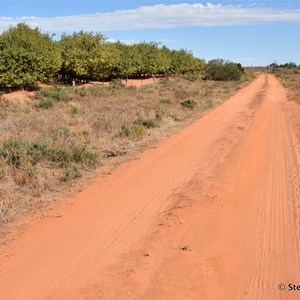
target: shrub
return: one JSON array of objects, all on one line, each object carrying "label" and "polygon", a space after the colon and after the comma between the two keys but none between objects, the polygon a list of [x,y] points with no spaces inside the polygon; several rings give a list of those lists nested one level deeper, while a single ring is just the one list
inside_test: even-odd
[{"label": "shrub", "polygon": [[145,127],[141,124],[135,124],[131,126],[127,125],[122,125],[121,129],[120,136],[123,136],[131,138],[141,138],[142,136],[145,132]]},{"label": "shrub", "polygon": [[40,93],[44,96],[50,99],[52,99],[58,101],[67,101],[69,98],[70,92],[71,92],[69,88],[54,86],[54,87],[43,89]]},{"label": "shrub", "polygon": [[98,153],[94,152],[91,151],[86,148],[86,146],[76,146],[72,148],[72,161],[76,163],[93,164],[97,161],[98,157]]},{"label": "shrub", "polygon": [[240,69],[237,65],[237,64],[221,59],[215,59],[210,61],[209,61],[206,67],[205,74],[205,79],[207,79],[219,81],[236,81],[240,80],[242,75],[242,71]]},{"label": "shrub", "polygon": [[38,109],[49,109],[53,107],[54,105],[54,101],[48,98],[43,98],[39,100],[35,103],[34,102],[34,107]]},{"label": "shrub", "polygon": [[70,106],[69,111],[71,115],[73,115],[78,114],[79,110],[77,106],[73,104],[73,105]]},{"label": "shrub", "polygon": [[59,147],[52,149],[51,155],[50,159],[54,162],[58,163],[59,166],[64,167],[68,166],[72,163],[91,164],[89,165],[96,163],[96,162],[98,158],[98,154],[95,152],[90,151],[84,146],[61,146],[63,147]]},{"label": "shrub", "polygon": [[143,127],[150,129],[148,128],[153,128],[157,126],[156,121],[153,119],[147,119],[139,118],[141,119],[137,119],[134,123],[136,125],[140,125],[145,126]]},{"label": "shrub", "polygon": [[120,133],[121,136],[129,137],[131,133],[131,128],[127,125],[122,125]]},{"label": "shrub", "polygon": [[0,156],[1,158],[6,160],[7,164],[16,168],[18,168],[27,163],[30,162],[31,158],[29,155],[29,151],[30,145],[27,141],[20,139],[22,140],[12,140],[14,139],[6,141],[0,150]]},{"label": "shrub", "polygon": [[193,100],[187,99],[189,100],[187,100],[180,102],[181,106],[185,108],[187,108],[193,110],[197,105],[197,103]]},{"label": "shrub", "polygon": [[143,125],[139,124],[135,124],[132,128],[131,136],[134,138],[141,138],[142,136],[145,132],[145,127]]},{"label": "shrub", "polygon": [[3,144],[2,148],[0,148],[0,157],[6,160],[7,164],[16,168],[19,168],[28,164],[36,164],[40,160],[44,158],[48,158],[51,153],[51,149],[49,145],[39,141],[37,141],[30,143],[28,141],[21,139],[10,139]]},{"label": "shrub", "polygon": [[61,181],[66,182],[70,180],[79,179],[83,176],[82,175],[79,169],[78,170],[78,166],[72,164],[65,169],[64,170],[60,178],[58,179]]},{"label": "shrub", "polygon": [[[36,170],[34,166],[39,162],[43,160],[55,162],[60,167],[67,167],[73,164],[84,164],[91,165],[96,163],[98,159],[98,153],[89,150],[84,146],[70,146],[66,145],[62,146],[54,147],[40,141],[29,142],[22,139],[12,139],[5,142],[3,146],[0,149],[0,158],[4,159],[8,165],[16,169],[21,169],[26,172],[21,172],[18,176],[24,178],[25,175],[32,176]],[[22,178],[19,182],[24,181]]]},{"label": "shrub", "polygon": [[47,144],[43,142],[39,141],[36,141],[29,144],[28,155],[29,155],[36,161],[41,159],[46,158],[51,154],[51,147]]}]

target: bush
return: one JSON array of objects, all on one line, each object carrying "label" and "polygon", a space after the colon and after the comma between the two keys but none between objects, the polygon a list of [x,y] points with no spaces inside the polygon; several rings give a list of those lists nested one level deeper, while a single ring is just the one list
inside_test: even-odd
[{"label": "bush", "polygon": [[197,103],[193,100],[187,99],[189,100],[187,100],[180,102],[181,106],[192,110],[197,106]]},{"label": "bush", "polygon": [[141,124],[135,124],[131,126],[127,125],[122,125],[121,129],[120,136],[123,136],[136,139],[139,138],[143,137],[142,136],[145,132],[145,127]]},{"label": "bush", "polygon": [[139,118],[141,119],[137,119],[134,123],[136,125],[140,125],[145,126],[143,127],[150,129],[148,128],[153,128],[157,126],[156,121],[153,119],[145,119]]},{"label": "bush", "polygon": [[54,162],[58,163],[59,166],[64,167],[68,166],[72,163],[88,164],[90,165],[96,163],[96,162],[98,158],[98,154],[95,152],[90,151],[84,146],[64,146],[52,149],[50,159]]},{"label": "bush", "polygon": [[[31,145],[27,141],[20,139],[21,140],[14,139],[6,141],[0,150],[0,158],[5,159],[8,165],[18,168],[32,162],[32,160],[35,160],[34,154],[35,153],[31,151]],[[33,156],[29,154],[32,152]]]},{"label": "bush", "polygon": [[72,161],[76,163],[78,163],[89,164],[89,165],[93,164],[97,161],[98,157],[98,153],[90,151],[85,147],[87,146],[76,146],[72,148]]},{"label": "bush", "polygon": [[131,133],[131,128],[127,125],[122,125],[120,133],[121,136],[129,137]]},{"label": "bush", "polygon": [[54,101],[48,98],[43,98],[39,100],[35,103],[34,102],[34,107],[38,109],[49,109],[53,107],[54,105]]},{"label": "bush", "polygon": [[14,180],[19,185],[27,185],[37,176],[37,163],[43,161],[54,162],[57,166],[65,169],[65,178],[72,177],[71,174],[78,174],[78,172],[73,173],[75,165],[92,165],[96,163],[98,159],[98,153],[89,150],[84,146],[69,146],[67,145],[55,147],[40,141],[29,142],[22,139],[13,139],[6,141],[0,149],[0,157],[8,166],[12,167]]},{"label": "bush", "polygon": [[132,128],[131,135],[133,138],[141,138],[145,132],[145,128],[144,126],[139,124],[135,124]]},{"label": "bush", "polygon": [[52,99],[58,101],[67,101],[69,98],[70,93],[70,89],[63,87],[54,86],[54,87],[49,88],[41,90],[42,91],[40,93],[44,96],[50,99]]},{"label": "bush", "polygon": [[39,141],[36,141],[29,144],[28,155],[29,155],[36,161],[41,159],[46,158],[51,154],[51,149],[49,145],[43,142]]},{"label": "bush", "polygon": [[75,115],[78,114],[79,110],[77,106],[73,104],[72,104],[69,109],[69,111],[71,115]]},{"label": "bush", "polygon": [[237,81],[241,79],[243,73],[237,64],[221,59],[216,59],[208,62],[205,72],[205,79],[207,79],[219,81]]}]

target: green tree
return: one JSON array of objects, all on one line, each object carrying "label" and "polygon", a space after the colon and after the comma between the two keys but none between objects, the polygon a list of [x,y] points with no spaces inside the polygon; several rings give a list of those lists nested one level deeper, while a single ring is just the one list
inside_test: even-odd
[{"label": "green tree", "polygon": [[203,69],[205,65],[204,61],[200,59],[194,57],[193,54],[185,49],[181,49],[179,50],[173,50],[171,54],[171,61],[172,59],[171,66],[171,72],[175,74],[183,74],[189,72],[199,71],[203,70]]},{"label": "green tree", "polygon": [[118,42],[116,45],[121,53],[120,58],[116,67],[113,72],[114,77],[120,77],[128,79],[128,77],[132,76],[137,74],[140,68],[141,64],[141,56],[139,56],[137,51],[137,47],[136,47],[132,45],[128,45]]},{"label": "green tree", "polygon": [[171,70],[172,61],[171,56],[172,51],[165,46],[163,46],[158,52],[158,67],[157,69],[159,74],[167,75],[170,74]]},{"label": "green tree", "polygon": [[141,74],[145,74],[152,75],[158,73],[159,65],[159,57],[158,44],[154,42],[146,43],[148,42],[143,42],[132,46],[135,48],[137,61],[139,62],[138,69],[138,73]]},{"label": "green tree", "polygon": [[109,77],[112,71],[116,66],[120,58],[120,50],[112,43],[107,43],[105,38],[102,34],[89,32],[80,31],[80,32],[69,35],[63,34],[60,42],[62,51],[63,65],[61,73],[71,79],[77,78],[78,79],[99,79]]},{"label": "green tree", "polygon": [[121,52],[115,43],[104,43],[95,49],[95,52],[89,62],[90,63],[90,67],[89,74],[92,78],[98,80],[104,78],[110,78],[112,75],[114,69],[115,69],[119,62],[121,56]]},{"label": "green tree", "polygon": [[43,33],[37,28],[34,29],[23,23],[21,23],[14,27],[11,27],[0,35],[0,76],[1,74],[0,84],[5,86],[28,85],[32,85],[39,81],[45,81],[55,75],[59,70],[61,66],[61,54],[57,42],[54,42],[49,34]]}]

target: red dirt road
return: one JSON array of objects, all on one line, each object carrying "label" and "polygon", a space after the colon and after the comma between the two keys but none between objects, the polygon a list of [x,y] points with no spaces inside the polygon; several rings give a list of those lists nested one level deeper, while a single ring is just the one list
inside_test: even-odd
[{"label": "red dirt road", "polygon": [[[52,218],[36,218],[21,237],[0,248],[0,299],[195,299],[300,299],[300,291],[279,291],[278,284],[300,284],[299,242],[300,210],[299,194],[300,178],[296,131],[291,120],[293,113],[280,83],[275,77],[262,75],[252,83],[216,109],[178,133],[142,154],[139,159],[126,163],[105,178],[101,178],[72,199],[72,205],[66,204],[54,210]],[[256,97],[259,92],[264,92],[264,96]],[[261,104],[255,103],[263,97]]]}]

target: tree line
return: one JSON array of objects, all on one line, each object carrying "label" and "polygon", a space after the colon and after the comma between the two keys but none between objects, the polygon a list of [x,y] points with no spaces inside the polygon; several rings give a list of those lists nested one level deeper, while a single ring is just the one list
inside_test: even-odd
[{"label": "tree line", "polygon": [[41,32],[39,28],[30,28],[25,22],[11,27],[0,35],[0,85],[9,87],[16,86],[34,85],[38,82],[45,82],[52,79],[64,81],[79,80],[101,80],[105,79],[137,77],[148,75],[160,75],[183,74],[189,72],[202,71],[205,67],[205,62],[201,59],[195,57],[191,52],[184,49],[178,50],[172,50],[155,42],[142,42],[137,44],[129,45],[119,42],[109,42],[103,34],[82,31],[71,34],[63,34],[58,42],[51,34]]},{"label": "tree line", "polygon": [[283,64],[278,64],[276,61],[267,66],[268,69],[276,69],[280,68],[287,69],[291,69],[300,68],[300,65],[296,66],[298,65],[294,62],[290,62]]}]

